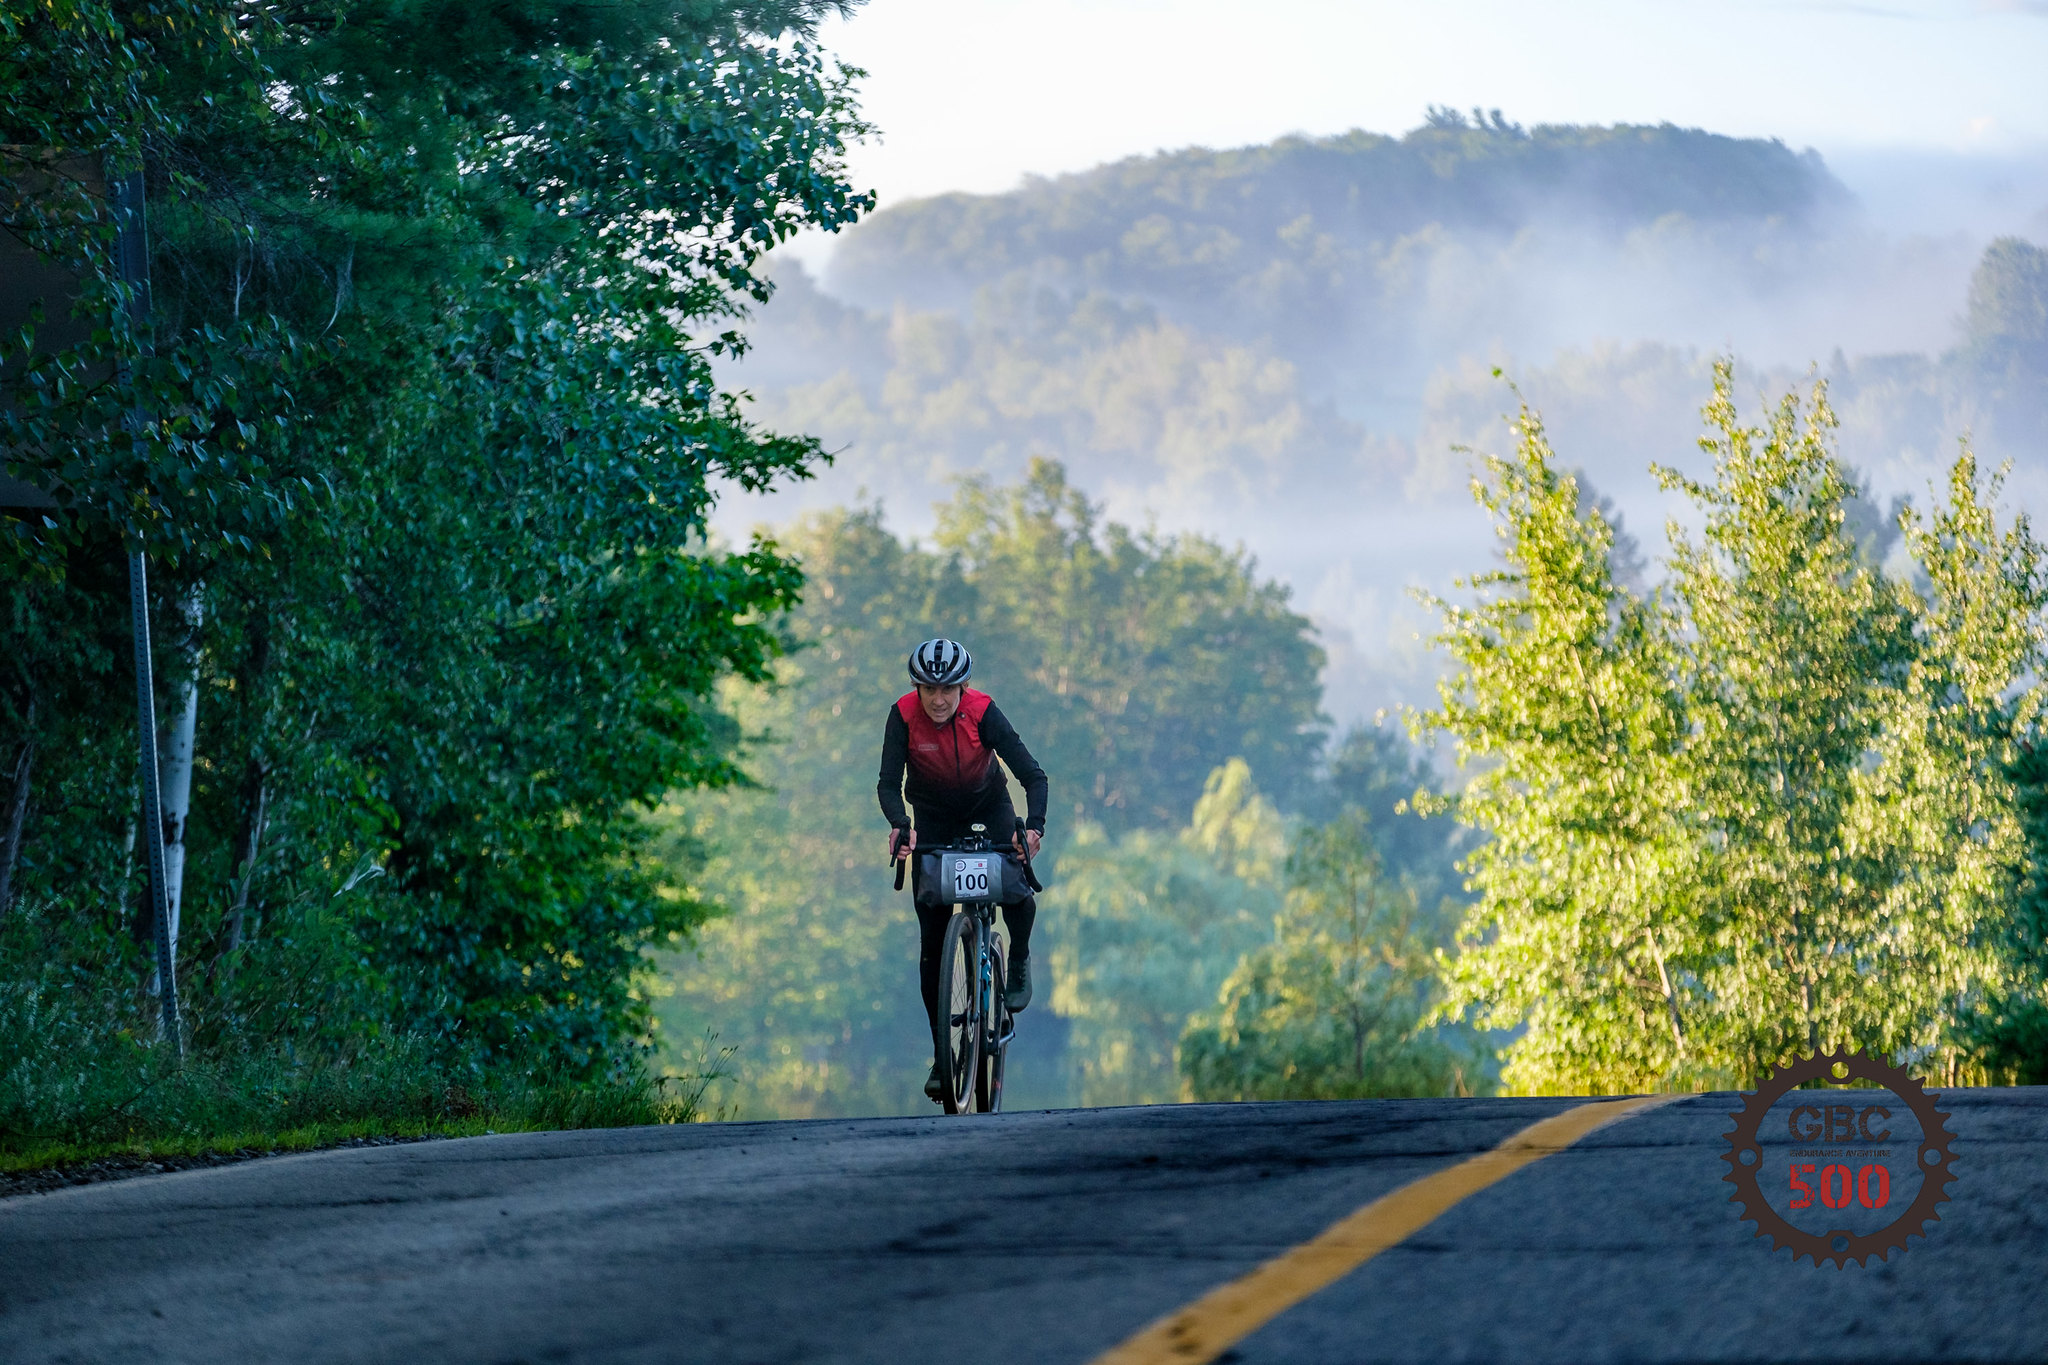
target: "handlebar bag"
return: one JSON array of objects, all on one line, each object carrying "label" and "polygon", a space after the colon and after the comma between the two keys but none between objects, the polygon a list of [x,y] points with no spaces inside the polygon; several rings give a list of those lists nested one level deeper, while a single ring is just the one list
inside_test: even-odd
[{"label": "handlebar bag", "polygon": [[1019,904],[1033,894],[1022,863],[1011,853],[998,848],[966,855],[977,859],[986,857],[992,860],[988,870],[991,874],[987,895],[958,895],[946,881],[942,853],[918,853],[914,888],[916,904],[929,908],[936,908],[965,901],[986,899],[1001,905]]}]

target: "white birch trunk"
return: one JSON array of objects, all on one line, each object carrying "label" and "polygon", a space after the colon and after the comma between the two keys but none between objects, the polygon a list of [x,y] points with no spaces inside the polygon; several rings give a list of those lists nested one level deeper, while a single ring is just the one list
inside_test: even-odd
[{"label": "white birch trunk", "polygon": [[161,799],[164,818],[166,889],[169,937],[174,948],[179,930],[183,875],[186,858],[186,825],[189,816],[198,701],[196,670],[199,634],[204,610],[198,587],[185,601],[187,676],[177,689],[174,720],[165,734],[161,760]]}]

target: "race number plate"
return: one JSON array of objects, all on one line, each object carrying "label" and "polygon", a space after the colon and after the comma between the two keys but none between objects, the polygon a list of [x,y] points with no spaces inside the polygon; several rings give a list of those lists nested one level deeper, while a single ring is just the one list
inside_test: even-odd
[{"label": "race number plate", "polygon": [[980,903],[998,899],[1001,891],[1001,874],[998,855],[991,853],[964,854],[949,853],[943,856],[941,872],[948,899],[954,903]]}]

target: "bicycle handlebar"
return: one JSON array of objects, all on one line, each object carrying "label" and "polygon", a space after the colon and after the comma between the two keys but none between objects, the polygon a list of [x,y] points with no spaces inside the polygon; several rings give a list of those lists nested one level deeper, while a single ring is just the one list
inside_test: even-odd
[{"label": "bicycle handlebar", "polygon": [[906,866],[911,852],[936,853],[949,851],[1010,853],[1018,858],[1027,884],[1035,894],[1045,890],[1035,873],[1031,857],[1024,849],[1028,846],[1023,838],[1025,826],[1019,821],[1013,848],[1005,848],[982,840],[985,847],[977,848],[954,845],[936,845],[914,850],[908,845],[907,831],[899,828],[891,831],[890,860],[895,866],[895,891],[903,890]]}]

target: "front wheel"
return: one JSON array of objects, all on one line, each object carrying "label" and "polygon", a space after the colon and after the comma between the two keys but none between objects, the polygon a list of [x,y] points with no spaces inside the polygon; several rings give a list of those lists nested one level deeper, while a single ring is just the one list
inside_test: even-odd
[{"label": "front wheel", "polygon": [[935,1051],[942,1087],[942,1105],[947,1115],[969,1112],[981,1053],[982,1018],[975,924],[971,916],[957,911],[949,921],[943,942],[939,984],[938,1017],[935,1022]]},{"label": "front wheel", "polygon": [[1000,938],[994,938],[991,944],[991,990],[985,1018],[985,1034],[976,1084],[977,1109],[984,1113],[998,1113],[1001,1109],[1007,1043],[1005,1036],[1010,1030],[1011,1022],[1004,999],[1005,985],[1005,965]]}]

